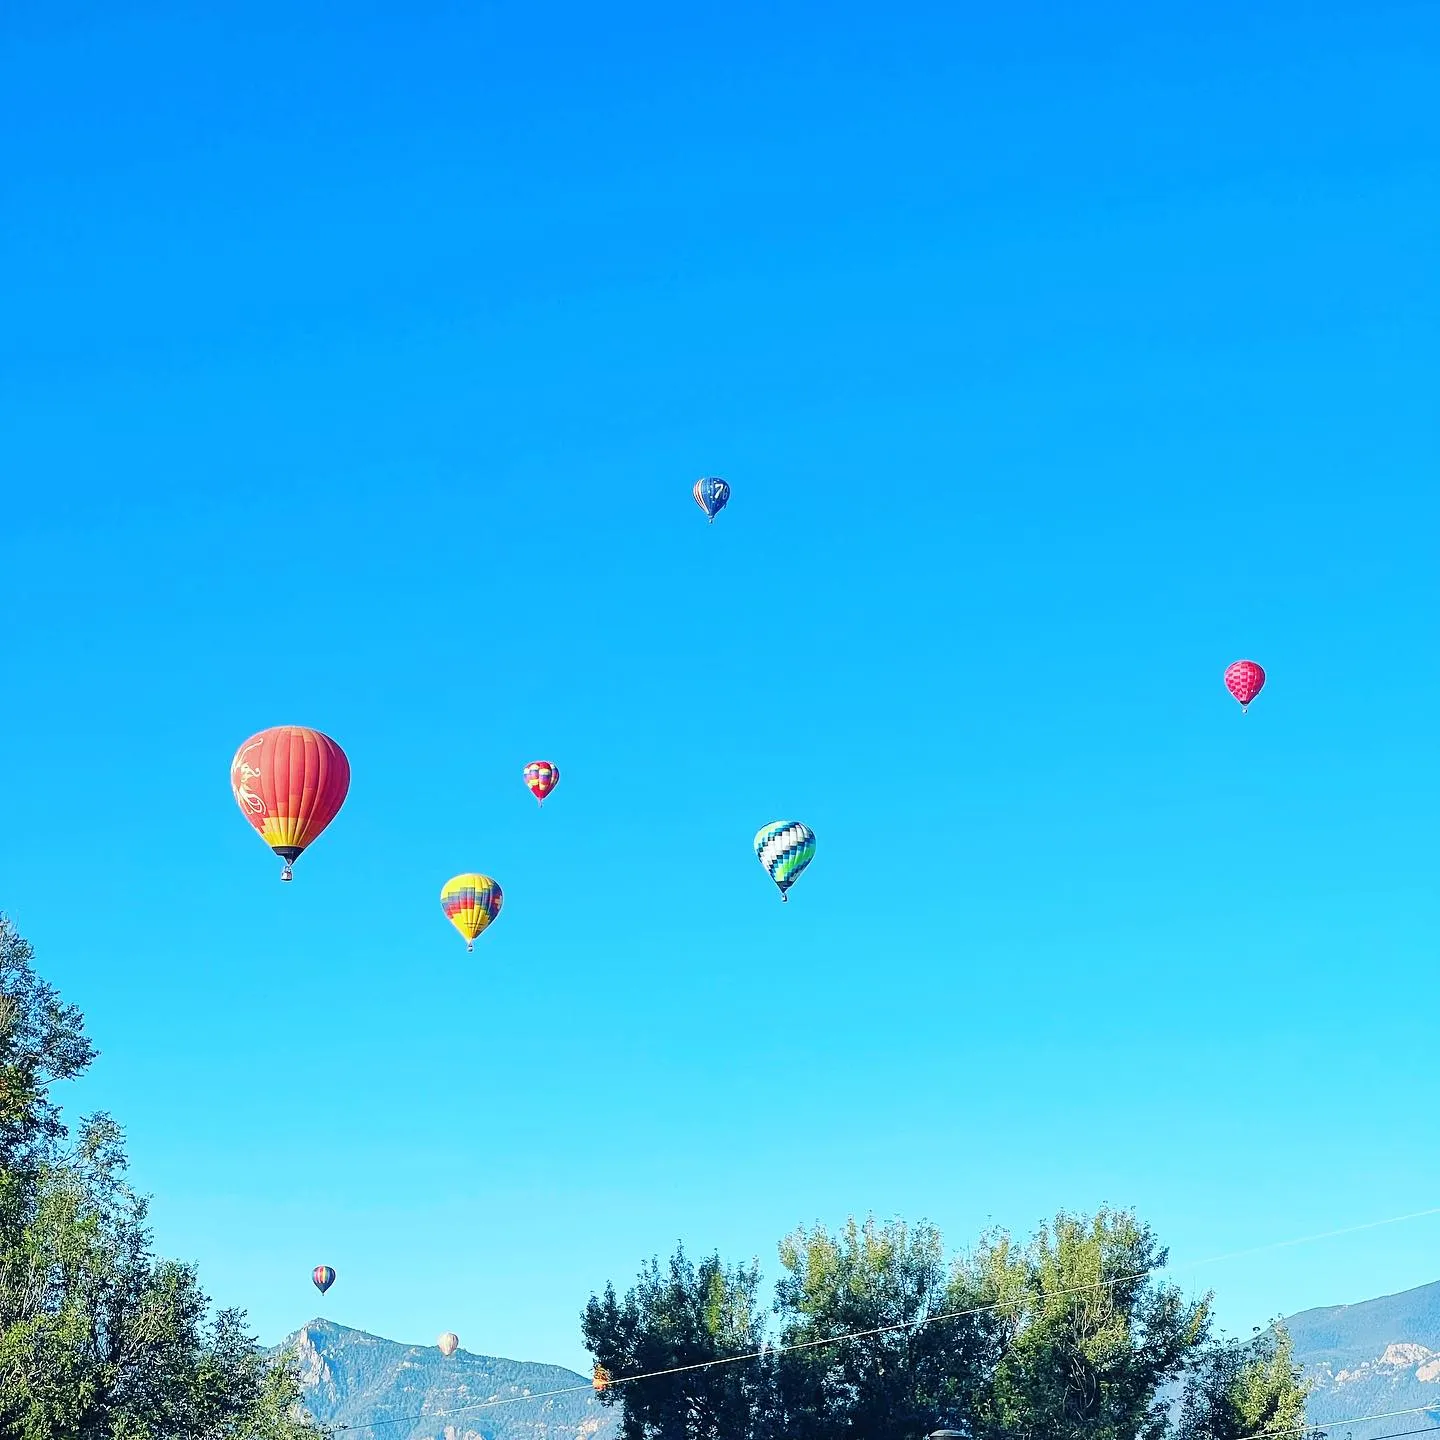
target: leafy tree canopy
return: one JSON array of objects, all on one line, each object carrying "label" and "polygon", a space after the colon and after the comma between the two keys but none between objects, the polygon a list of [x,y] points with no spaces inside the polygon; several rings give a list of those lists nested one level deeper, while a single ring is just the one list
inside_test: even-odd
[{"label": "leafy tree canopy", "polygon": [[[781,1271],[769,1316],[761,1307],[759,1265],[728,1266],[715,1254],[696,1266],[679,1247],[666,1268],[652,1260],[621,1300],[612,1287],[590,1301],[582,1318],[583,1337],[596,1361],[618,1382],[600,1398],[621,1408],[623,1440],[917,1440],[942,1427],[974,1440],[1242,1440],[1273,1431],[1277,1440],[1304,1440],[1304,1388],[1283,1330],[1248,1345],[1212,1338],[1209,1297],[1193,1300],[1156,1277],[1167,1256],[1150,1230],[1129,1213],[1106,1209],[1090,1217],[1061,1213],[1024,1244],[993,1231],[966,1254],[949,1256],[934,1226],[850,1220],[840,1231],[798,1229],[779,1244]],[[627,1386],[624,1378],[668,1372]]]},{"label": "leafy tree canopy", "polygon": [[304,1415],[295,1374],[267,1362],[237,1309],[213,1312],[192,1266],[156,1257],[146,1219],[147,1203],[127,1183],[123,1133],[105,1114],[86,1119],[71,1138],[50,1087],[81,1074],[95,1056],[79,1013],[33,972],[31,949],[6,918],[0,915],[0,1434],[24,1440],[315,1440],[317,1432]]}]

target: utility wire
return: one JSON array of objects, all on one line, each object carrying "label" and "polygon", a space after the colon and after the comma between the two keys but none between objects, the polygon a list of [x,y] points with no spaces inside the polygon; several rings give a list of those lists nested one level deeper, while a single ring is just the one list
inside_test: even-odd
[{"label": "utility wire", "polygon": [[[899,1332],[916,1331],[928,1325],[991,1313],[1017,1304],[1015,1300],[1002,1300],[917,1319],[785,1345],[769,1345],[749,1352],[606,1380],[605,1389],[758,1360],[763,1358],[839,1345]],[[1234,1259],[1439,1215],[1440,1205],[1419,1211],[1217,1255],[1183,1264],[1167,1263],[1097,1281],[1047,1292],[1049,1298],[1059,1298],[1101,1290],[1168,1271],[1187,1270]],[[595,1388],[592,1382],[543,1391],[495,1398],[447,1410],[356,1424],[341,1424],[332,1428],[345,1431],[375,1430],[385,1426],[446,1419],[480,1410],[586,1392]],[[1429,1412],[1434,1407],[1419,1408],[1351,1419],[1326,1426],[1301,1426],[1300,1431],[1329,1430],[1338,1426]],[[1263,1440],[1292,1431],[1270,1431],[1240,1440]],[[1374,1437],[1378,1440],[1400,1440],[1396,1437]]]},{"label": "utility wire", "polygon": [[[1363,1416],[1346,1418],[1321,1425],[1306,1422],[1293,1426],[1272,1428],[1249,1436],[1241,1437],[1241,1440],[1270,1440],[1274,1437],[1298,1434],[1324,1433],[1345,1426],[1431,1413],[1437,1408],[1433,1405]],[[1440,1429],[1440,1424],[1398,1433],[1402,1436]],[[1374,1437],[1374,1440],[1398,1440],[1398,1436]]]}]

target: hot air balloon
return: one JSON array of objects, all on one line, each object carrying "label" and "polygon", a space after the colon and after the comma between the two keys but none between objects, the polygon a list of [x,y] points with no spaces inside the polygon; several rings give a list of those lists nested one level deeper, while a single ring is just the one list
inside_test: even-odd
[{"label": "hot air balloon", "polygon": [[437,1346],[444,1356],[449,1357],[455,1352],[459,1345],[458,1337],[452,1332],[444,1332],[437,1339]]},{"label": "hot air balloon", "polygon": [[1224,676],[1224,683],[1232,695],[1241,705],[1243,714],[1248,706],[1259,694],[1265,683],[1265,671],[1258,663],[1248,660],[1239,660],[1228,666]]},{"label": "hot air balloon", "polygon": [[692,492],[696,502],[707,515],[708,522],[712,524],[717,513],[725,507],[730,497],[730,486],[725,480],[714,476],[702,478],[696,481]]},{"label": "hot air balloon", "polygon": [[772,822],[758,830],[754,840],[755,851],[765,869],[780,891],[782,900],[789,900],[786,893],[813,860],[816,848],[816,839],[813,831],[801,822],[791,820]]},{"label": "hot air balloon", "polygon": [[442,908],[451,922],[467,940],[467,950],[473,951],[473,942],[499,914],[503,903],[503,893],[497,882],[490,877],[474,873],[467,873],[456,876],[446,883],[441,892]]},{"label": "hot air balloon", "polygon": [[544,800],[558,784],[560,777],[559,768],[550,761],[533,761],[524,768],[524,782],[542,806]]},{"label": "hot air balloon", "polygon": [[335,817],[347,796],[350,774],[349,760],[336,742],[319,731],[301,726],[279,726],[257,733],[240,746],[232,762],[232,789],[238,806],[269,846],[284,862],[281,879],[291,881],[293,863]]},{"label": "hot air balloon", "polygon": [[323,1296],[333,1284],[336,1278],[336,1272],[332,1267],[325,1265],[318,1265],[313,1272],[313,1283]]}]

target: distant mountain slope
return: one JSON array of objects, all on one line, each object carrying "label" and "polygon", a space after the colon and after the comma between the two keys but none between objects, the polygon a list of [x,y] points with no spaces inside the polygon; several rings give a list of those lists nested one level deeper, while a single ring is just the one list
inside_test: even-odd
[{"label": "distant mountain slope", "polygon": [[[584,1377],[562,1367],[460,1353],[447,1360],[433,1347],[405,1346],[317,1318],[278,1348],[297,1354],[307,1403],[318,1421],[351,1427],[378,1440],[616,1440],[619,1414],[598,1405]],[[1308,1414],[1316,1425],[1425,1407],[1433,1413],[1342,1426],[1333,1432],[1330,1440],[1370,1440],[1440,1422],[1440,1284],[1436,1283],[1357,1304],[1310,1310],[1287,1319],[1298,1357],[1313,1385]],[[475,1409],[481,1402],[517,1396],[516,1403]],[[573,1393],[528,1400],[519,1397],[572,1388]]]},{"label": "distant mountain slope", "polygon": [[[435,1347],[406,1346],[317,1318],[276,1348],[296,1354],[306,1401],[317,1421],[356,1428],[379,1425],[365,1434],[377,1440],[614,1440],[619,1414],[605,1409],[593,1397],[586,1378],[562,1367],[469,1354],[461,1350],[447,1360]],[[573,1393],[528,1400],[520,1397],[579,1386]],[[515,1403],[477,1408],[482,1402],[517,1397]]]},{"label": "distant mountain slope", "polygon": [[1356,1440],[1364,1440],[1440,1422],[1440,1286],[1440,1282],[1349,1306],[1329,1307],[1302,1312],[1287,1321],[1299,1358],[1314,1387],[1307,1412],[1316,1424],[1328,1424],[1358,1416],[1382,1414],[1431,1406],[1434,1414],[1405,1416],[1341,1427],[1331,1440],[1342,1440],[1346,1431]]}]

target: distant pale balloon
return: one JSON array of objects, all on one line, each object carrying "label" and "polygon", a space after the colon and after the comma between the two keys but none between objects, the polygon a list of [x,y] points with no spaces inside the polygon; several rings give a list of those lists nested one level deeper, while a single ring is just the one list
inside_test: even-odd
[{"label": "distant pale balloon", "polygon": [[318,1265],[313,1272],[313,1282],[323,1296],[333,1284],[336,1278],[336,1272],[332,1267],[325,1265]]},{"label": "distant pale balloon", "polygon": [[458,1337],[452,1332],[445,1332],[437,1338],[437,1346],[445,1357],[449,1357],[455,1352],[459,1345]]},{"label": "distant pale balloon", "polygon": [[1226,687],[1245,711],[1263,688],[1266,678],[1265,671],[1258,663],[1248,660],[1238,660],[1227,667],[1224,677]]},{"label": "distant pale balloon", "polygon": [[771,822],[756,833],[753,849],[780,892],[782,900],[788,900],[787,892],[813,860],[816,848],[815,833],[800,821],[788,820]]},{"label": "distant pale balloon", "polygon": [[467,950],[473,951],[473,942],[499,915],[504,896],[498,883],[489,877],[474,873],[466,873],[452,878],[441,890],[442,907],[446,916],[467,941]]}]

